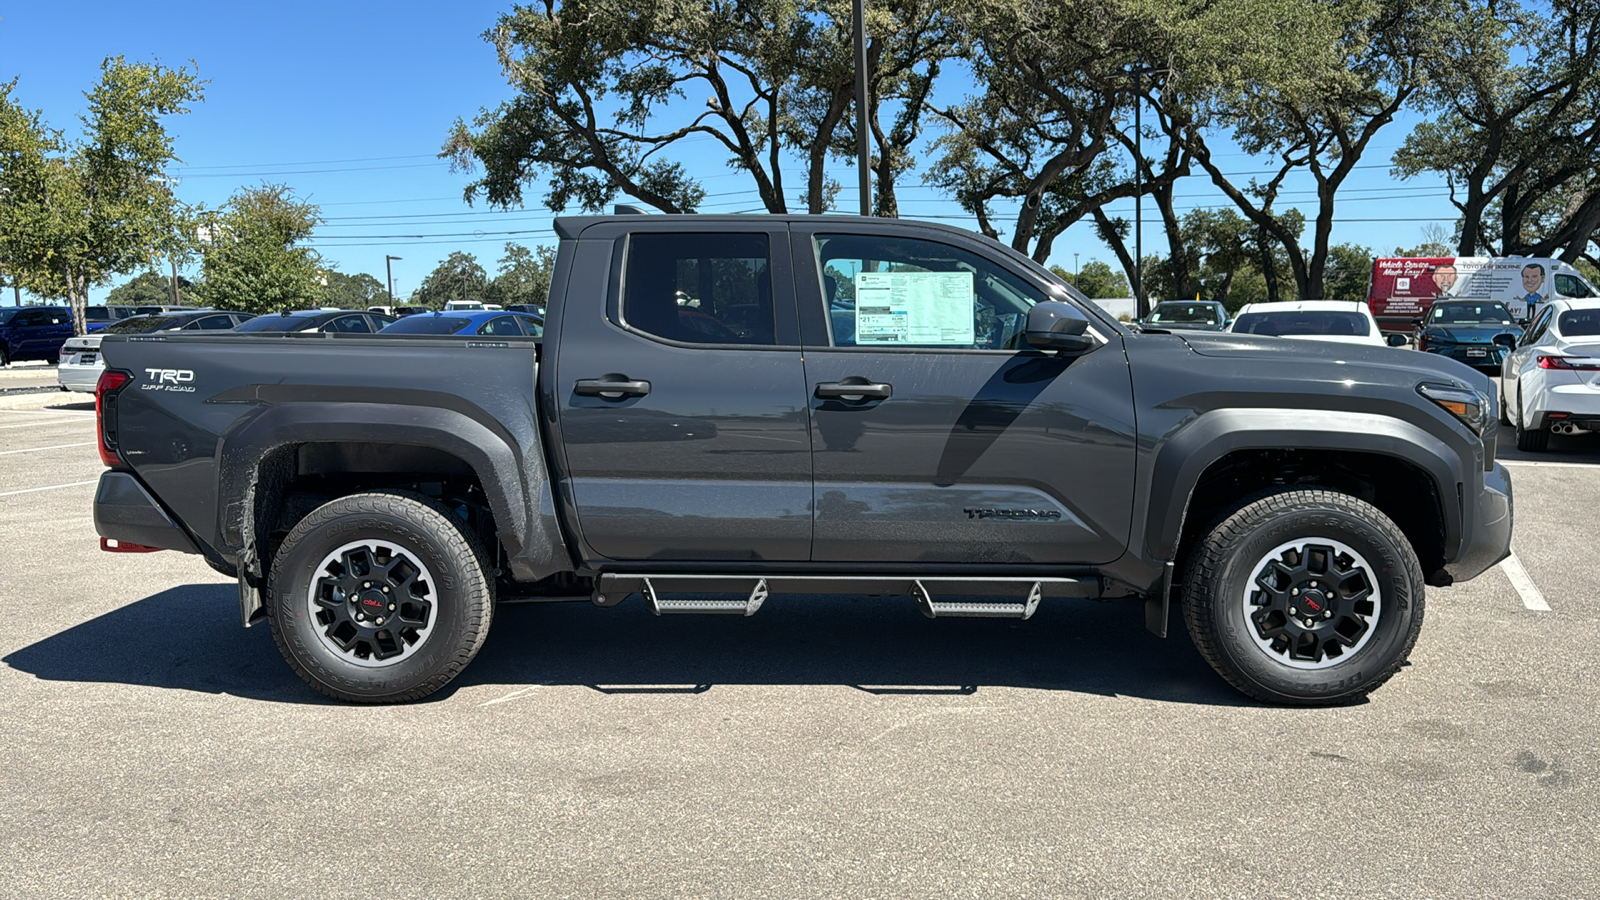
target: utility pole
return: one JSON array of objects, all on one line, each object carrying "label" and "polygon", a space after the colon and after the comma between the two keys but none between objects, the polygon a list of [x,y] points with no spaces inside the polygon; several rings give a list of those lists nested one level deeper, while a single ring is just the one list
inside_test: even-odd
[{"label": "utility pole", "polygon": [[1079,263],[1079,252],[1074,252],[1074,270],[1073,287],[1077,290],[1079,287],[1079,277],[1081,270]]},{"label": "utility pole", "polygon": [[392,278],[392,261],[402,259],[401,257],[390,255],[386,255],[386,285],[388,298],[391,311],[394,304]]},{"label": "utility pole", "polygon": [[856,97],[860,214],[864,216],[871,216],[871,181],[868,118],[868,82],[866,66],[866,42],[864,20],[864,0],[853,0],[853,20],[856,78]]},{"label": "utility pole", "polygon": [[172,270],[171,292],[174,306],[181,305],[181,294],[179,285],[177,265],[175,256],[170,259]]}]

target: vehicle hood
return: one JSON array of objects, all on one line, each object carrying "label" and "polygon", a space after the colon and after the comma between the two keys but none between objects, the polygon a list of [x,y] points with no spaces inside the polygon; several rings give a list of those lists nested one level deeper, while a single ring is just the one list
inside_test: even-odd
[{"label": "vehicle hood", "polygon": [[1424,328],[1422,332],[1430,340],[1468,344],[1493,344],[1495,336],[1504,334],[1515,336],[1519,335],[1520,331],[1509,326],[1497,325],[1435,325]]},{"label": "vehicle hood", "polygon": [[1445,382],[1457,382],[1488,393],[1492,390],[1488,377],[1464,364],[1444,356],[1407,349],[1365,344],[1338,343],[1324,340],[1287,340],[1283,338],[1227,333],[1186,332],[1175,336],[1184,341],[1194,352],[1207,357],[1252,360],[1268,363],[1292,365],[1299,362],[1375,369],[1435,377]]}]

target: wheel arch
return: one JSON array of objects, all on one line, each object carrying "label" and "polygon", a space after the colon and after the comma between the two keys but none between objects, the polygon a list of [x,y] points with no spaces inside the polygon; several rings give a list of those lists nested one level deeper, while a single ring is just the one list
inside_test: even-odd
[{"label": "wheel arch", "polygon": [[1152,516],[1146,523],[1144,540],[1152,559],[1175,559],[1213,517],[1278,486],[1321,486],[1362,498],[1390,517],[1405,533],[1431,581],[1460,546],[1462,531],[1461,492],[1464,485],[1453,461],[1457,455],[1443,441],[1411,423],[1383,415],[1302,410],[1221,410],[1204,415],[1163,447],[1157,458],[1152,478],[1151,509],[1168,509],[1167,516]]}]

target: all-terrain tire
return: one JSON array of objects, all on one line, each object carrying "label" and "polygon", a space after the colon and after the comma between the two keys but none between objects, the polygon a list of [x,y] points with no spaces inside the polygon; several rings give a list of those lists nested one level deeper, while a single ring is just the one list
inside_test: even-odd
[{"label": "all-terrain tire", "polygon": [[482,544],[459,517],[431,499],[398,491],[375,491],[345,496],[316,508],[292,529],[275,554],[269,580],[268,614],[276,645],[290,665],[310,686],[331,697],[352,702],[383,703],[419,700],[448,684],[476,656],[488,634],[495,599]]},{"label": "all-terrain tire", "polygon": [[1345,704],[1359,700],[1388,680],[1404,665],[1420,631],[1424,609],[1424,582],[1419,562],[1404,534],[1387,516],[1365,501],[1333,491],[1287,488],[1252,501],[1214,525],[1191,551],[1182,582],[1182,605],[1188,630],[1202,657],[1228,682],[1251,697],[1271,703],[1312,706]]}]

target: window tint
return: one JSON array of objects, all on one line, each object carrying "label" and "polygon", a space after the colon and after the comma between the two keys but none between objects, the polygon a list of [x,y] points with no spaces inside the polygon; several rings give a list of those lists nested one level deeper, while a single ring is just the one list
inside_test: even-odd
[{"label": "window tint", "polygon": [[382,328],[383,333],[394,334],[454,334],[470,324],[470,320],[459,316],[446,316],[431,313],[409,316]]},{"label": "window tint", "polygon": [[1593,288],[1580,278],[1569,274],[1558,273],[1554,277],[1554,283],[1556,291],[1560,296],[1583,298],[1596,296]]},{"label": "window tint", "polygon": [[1018,277],[979,256],[957,247],[930,241],[883,236],[855,235],[818,235],[814,242],[823,290],[822,300],[831,321],[833,346],[894,347],[1012,350],[1025,347],[1023,336],[1028,311],[1044,297]]},{"label": "window tint", "polygon": [[1219,321],[1216,309],[1213,305],[1196,303],[1180,304],[1161,304],[1151,313],[1149,320],[1152,324],[1165,323],[1206,324],[1217,324]]},{"label": "window tint", "polygon": [[514,316],[506,316],[498,316],[489,320],[478,329],[477,333],[481,335],[504,336],[522,336],[523,333]]},{"label": "window tint", "polygon": [[775,343],[768,241],[765,234],[690,234],[637,234],[630,238],[622,303],[622,318],[629,327],[669,340],[697,343],[768,345]]},{"label": "window tint", "polygon": [[215,315],[202,317],[184,326],[183,330],[229,330],[233,328],[235,323],[232,317],[227,315]]},{"label": "window tint", "polygon": [[373,333],[365,317],[361,315],[337,316],[322,330],[340,333]]},{"label": "window tint", "polygon": [[1559,318],[1559,332],[1566,337],[1592,336],[1600,335],[1600,310],[1592,309],[1564,311]]},{"label": "window tint", "polygon": [[1284,311],[1248,313],[1239,317],[1232,328],[1235,333],[1246,333],[1267,336],[1367,336],[1371,331],[1366,317],[1358,313],[1338,311]]},{"label": "window tint", "polygon": [[537,318],[530,316],[519,316],[515,317],[526,335],[536,337],[542,337],[542,322]]},{"label": "window tint", "polygon": [[1497,303],[1435,303],[1430,312],[1430,322],[1438,324],[1513,324],[1510,315],[1502,305]]}]

